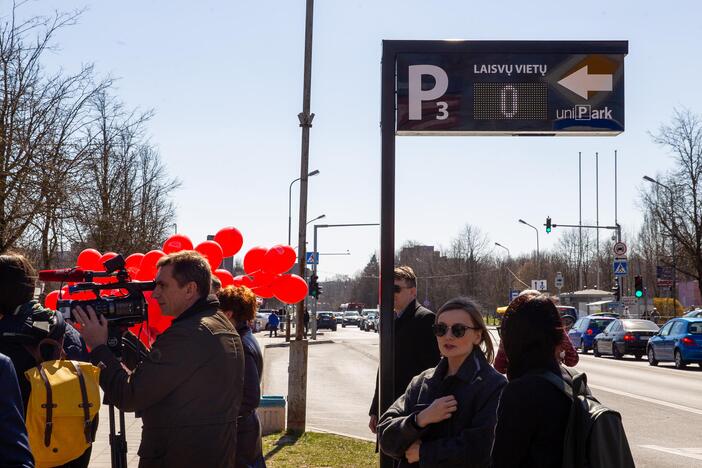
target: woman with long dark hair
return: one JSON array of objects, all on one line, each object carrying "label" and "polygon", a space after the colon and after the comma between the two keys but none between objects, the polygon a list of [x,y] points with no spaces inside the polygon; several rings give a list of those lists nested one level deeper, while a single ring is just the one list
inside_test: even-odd
[{"label": "woman with long dark hair", "polygon": [[549,372],[562,377],[555,351],[562,339],[563,327],[556,305],[546,296],[524,295],[518,297],[509,305],[502,323],[501,338],[507,359],[507,375],[509,382],[503,391],[498,410],[498,418],[492,455],[493,468],[536,467],[545,468],[562,466],[564,437],[570,413],[571,401],[564,393],[539,374]]},{"label": "woman with long dark hair", "polygon": [[220,309],[232,323],[241,337],[245,358],[243,395],[237,422],[236,468],[266,468],[265,460],[262,454],[261,427],[256,411],[260,401],[260,386],[263,369],[263,361],[261,351],[257,341],[253,335],[248,323],[255,318],[257,308],[256,297],[252,290],[244,286],[229,286],[218,291],[217,296],[220,303]]},{"label": "woman with long dark hair", "polygon": [[456,298],[447,302],[438,310],[433,328],[442,357],[438,365],[414,377],[403,395],[382,415],[378,424],[379,445],[383,452],[400,461],[399,467],[417,466],[430,467],[488,467],[500,392],[506,383],[504,378],[490,364],[494,356],[493,345],[478,306],[468,298]]}]

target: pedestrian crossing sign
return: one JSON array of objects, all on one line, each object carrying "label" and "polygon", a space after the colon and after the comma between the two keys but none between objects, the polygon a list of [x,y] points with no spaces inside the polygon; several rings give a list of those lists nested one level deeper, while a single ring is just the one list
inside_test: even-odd
[{"label": "pedestrian crossing sign", "polygon": [[628,263],[626,258],[619,258],[614,260],[613,265],[613,272],[615,276],[626,276],[628,273]]}]

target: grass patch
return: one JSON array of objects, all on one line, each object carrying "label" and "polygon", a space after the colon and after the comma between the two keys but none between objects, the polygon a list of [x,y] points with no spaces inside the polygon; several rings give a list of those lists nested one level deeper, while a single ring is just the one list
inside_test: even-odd
[{"label": "grass patch", "polygon": [[378,456],[375,452],[375,443],[326,433],[306,432],[302,434],[287,433],[289,434],[278,433],[263,437],[263,452],[268,468],[324,468],[328,467],[341,468],[361,468],[378,466]]}]

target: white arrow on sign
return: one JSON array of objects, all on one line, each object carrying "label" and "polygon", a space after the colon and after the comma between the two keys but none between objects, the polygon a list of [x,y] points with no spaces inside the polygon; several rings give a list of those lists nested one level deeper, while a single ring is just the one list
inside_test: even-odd
[{"label": "white arrow on sign", "polygon": [[585,99],[588,99],[588,91],[612,91],[613,87],[612,82],[612,75],[600,74],[588,74],[588,64],[557,82],[560,85],[580,96]]}]

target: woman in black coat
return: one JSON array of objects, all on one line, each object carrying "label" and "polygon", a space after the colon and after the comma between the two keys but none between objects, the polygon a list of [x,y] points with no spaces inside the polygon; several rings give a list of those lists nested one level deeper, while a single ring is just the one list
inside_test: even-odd
[{"label": "woman in black coat", "polygon": [[428,467],[484,467],[488,465],[496,420],[496,411],[500,394],[507,381],[490,364],[494,356],[493,345],[478,307],[471,301],[465,298],[456,298],[443,305],[437,313],[433,328],[442,357],[438,365],[414,377],[404,394],[382,415],[378,424],[379,445],[383,452],[400,461],[399,467],[417,466]]},{"label": "woman in black coat", "polygon": [[265,468],[266,464],[262,452],[261,429],[260,422],[255,410],[259,406],[260,398],[260,387],[263,368],[263,361],[260,348],[248,324],[249,320],[254,320],[257,308],[256,296],[250,289],[244,286],[239,287],[229,286],[217,292],[221,311],[231,320],[240,335],[244,350],[245,358],[245,369],[243,394],[237,424],[236,468]]},{"label": "woman in black coat", "polygon": [[561,376],[560,370],[555,351],[561,342],[563,331],[560,315],[554,303],[544,295],[524,295],[518,297],[509,305],[502,323],[501,338],[508,361],[507,368],[508,384],[503,391],[498,410],[498,418],[492,456],[493,468],[514,468],[519,467],[551,468],[562,467],[564,439],[572,402],[562,391],[538,374],[548,372]]}]

